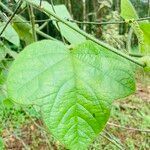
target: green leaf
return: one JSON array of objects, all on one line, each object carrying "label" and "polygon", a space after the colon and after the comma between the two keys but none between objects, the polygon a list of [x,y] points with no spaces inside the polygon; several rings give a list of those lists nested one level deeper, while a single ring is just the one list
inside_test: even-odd
[{"label": "green leaf", "polygon": [[63,43],[45,40],[34,43],[26,47],[18,56],[11,68],[10,71],[7,83],[9,97],[18,103],[39,106],[45,123],[53,135],[70,149],[86,149],[93,140],[103,129],[109,117],[111,106],[113,100],[127,96],[135,91],[134,73],[130,64],[127,60],[123,59],[115,54],[90,41],[88,41],[78,46],[72,50],[69,50]]},{"label": "green leaf", "polygon": [[[72,44],[78,44],[83,42],[87,39],[86,38],[77,32],[70,28],[64,24],[60,22],[58,22],[59,27],[62,35]],[[59,6],[54,6],[56,14],[65,19],[69,19],[72,20],[72,19],[65,5],[57,5]],[[79,29],[79,28],[76,23],[72,23],[70,22],[69,24],[78,29]],[[55,24],[58,29],[56,22],[55,23]]]},{"label": "green leaf", "polygon": [[125,19],[126,20],[134,19],[138,19],[139,18],[137,13],[134,7],[130,1],[131,0],[121,0],[121,17]]},{"label": "green leaf", "polygon": [[[13,44],[17,46],[21,45],[20,44],[20,40],[19,37],[17,33],[13,28],[11,25],[12,24],[8,24],[7,28],[5,30],[1,36]],[[5,22],[0,22],[0,32],[1,32],[6,24]]]},{"label": "green leaf", "polygon": [[[54,24],[58,29],[59,30],[60,28],[61,33],[65,38],[68,41],[72,44],[78,44],[83,42],[87,39],[86,38],[77,32],[70,28],[64,24],[60,22],[58,22],[59,28],[58,27],[56,22],[54,20]],[[55,13],[60,17],[64,19],[72,19],[72,18],[67,9],[65,5],[60,5],[54,6],[55,12],[53,11],[52,7],[48,2],[44,1],[42,1],[42,7],[48,11],[51,12]],[[69,22],[69,24],[78,29],[79,29],[79,28],[76,23],[73,23]],[[39,4],[39,2],[35,0],[32,0],[34,3]],[[50,16],[52,19],[56,19],[54,18]]]},{"label": "green leaf", "polygon": [[138,48],[138,53],[139,53],[141,48],[140,47],[144,45],[144,34],[140,27],[139,23],[136,21],[131,21],[133,22],[129,24],[131,24],[131,28],[132,28],[136,36],[137,36],[139,49]]},{"label": "green leaf", "polygon": [[13,26],[16,31],[18,34],[21,40],[25,41],[26,45],[30,44],[34,42],[34,40],[31,29],[27,24],[28,23],[20,22],[18,23],[13,23]]},{"label": "green leaf", "polygon": [[145,21],[139,24],[135,21],[134,20],[131,24],[131,26],[134,31],[134,32],[136,35],[138,39],[139,49],[141,53],[148,54],[149,56],[150,52],[150,33],[149,29],[150,27],[150,23],[149,23]]},{"label": "green leaf", "polygon": [[142,23],[140,23],[140,29],[142,30],[143,34],[143,38],[144,38],[143,42],[140,46],[141,50],[141,52],[146,54],[150,54],[150,23],[144,22]]},{"label": "green leaf", "polygon": [[[149,54],[150,50],[150,33],[149,29],[150,27],[150,23],[146,22],[148,21],[143,21],[143,22],[139,24],[135,21],[134,20],[131,24],[132,29],[133,27],[134,33],[135,33],[137,37],[139,42],[140,50],[142,53]],[[130,1],[131,0],[121,0],[121,16],[126,20],[134,19],[138,19],[139,18],[137,13],[132,4]]]}]

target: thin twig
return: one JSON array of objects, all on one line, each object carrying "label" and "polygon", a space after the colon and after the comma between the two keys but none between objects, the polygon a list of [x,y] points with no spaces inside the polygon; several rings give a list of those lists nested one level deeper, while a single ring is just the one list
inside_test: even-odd
[{"label": "thin twig", "polygon": [[38,29],[41,30],[47,26],[48,24],[48,22],[43,23]]},{"label": "thin twig", "polygon": [[[80,21],[69,19],[63,18],[67,21],[72,22],[79,24],[85,24],[100,25],[114,24],[118,24],[129,23],[126,21],[120,21],[116,22],[118,21],[106,22],[97,22],[99,21],[95,22],[88,22]],[[49,17],[49,19],[35,20],[35,23],[39,23],[51,21],[55,21],[60,22],[55,19],[50,19]],[[140,22],[146,20],[150,20],[150,17],[146,17],[144,18],[140,18],[136,20],[137,19],[133,20],[131,21],[135,21]],[[29,23],[30,21],[21,22],[15,21],[12,22],[17,23]]]},{"label": "thin twig", "polygon": [[39,7],[37,4],[32,1],[26,0],[25,1],[30,4],[31,4],[35,7],[39,9],[41,11],[49,15],[53,16],[53,17],[61,22],[67,26],[80,34],[84,36],[88,39],[101,46],[114,53],[117,54],[117,55],[122,57],[140,66],[141,67],[145,67],[145,64],[140,62],[139,61],[134,59],[128,55],[127,55],[113,47],[105,43],[104,42],[97,39],[85,32],[73,26],[57,15],[55,13],[51,12],[44,8]]},{"label": "thin twig", "polygon": [[[52,21],[57,21],[54,19],[47,19],[43,20],[35,20],[35,23],[40,23],[45,22],[43,23],[47,22]],[[15,21],[15,19],[10,22],[15,23],[19,23],[17,24],[22,23],[20,24],[25,23],[30,23],[30,21],[29,20],[23,21]],[[5,22],[7,21],[2,21]],[[0,17],[1,17],[1,16],[0,15]]]},{"label": "thin twig", "polygon": [[48,133],[48,131],[44,128],[37,124],[33,118],[32,119],[32,115],[31,117],[30,114],[22,107],[21,106],[22,109],[25,113],[27,115],[37,128],[41,130],[41,133],[42,131],[44,135],[47,142],[49,148],[51,148],[51,145],[48,139],[49,139],[46,133]]},{"label": "thin twig", "polygon": [[150,0],[148,0],[148,17],[150,17]]},{"label": "thin twig", "polygon": [[25,11],[27,8],[27,6],[24,7],[24,8],[19,11],[18,12],[19,16],[20,15],[25,12]]},{"label": "thin twig", "polygon": [[117,138],[113,135],[111,135],[108,131],[104,130],[103,131],[104,133],[112,139],[118,144],[122,147],[124,147],[124,145],[118,141],[117,142]]},{"label": "thin twig", "polygon": [[[126,21],[115,21],[109,22],[111,21],[107,22],[97,22],[99,21],[95,22],[88,22],[75,20],[69,19],[67,19],[67,21],[72,22],[79,24],[86,24],[99,25],[103,25],[114,24],[118,24],[129,23]],[[141,18],[133,20],[134,21],[140,22],[146,20],[150,20],[150,17],[144,17],[146,18]]]},{"label": "thin twig", "polygon": [[141,54],[135,54],[137,53],[133,54],[135,53],[129,53],[130,56],[140,58],[145,56]]},{"label": "thin twig", "polygon": [[68,8],[70,13],[72,16],[73,17],[72,9],[71,0],[68,0],[68,4],[67,2],[68,6]]},{"label": "thin twig", "polygon": [[40,8],[42,5],[42,0],[40,0]]},{"label": "thin twig", "polygon": [[23,141],[24,140],[17,135],[15,134],[12,135],[21,142],[24,147],[25,150],[30,150],[29,146]]},{"label": "thin twig", "polygon": [[[7,22],[8,21],[8,18],[5,13],[3,13],[0,11],[0,18],[2,19],[0,20],[1,22]],[[2,20],[2,21],[1,20]]]},{"label": "thin twig", "polygon": [[[62,40],[64,43],[65,45],[65,40],[61,32],[60,26],[59,25],[57,21],[56,23],[57,27],[60,33]],[[54,5],[53,0],[50,0],[53,12],[56,14],[55,8]]]},{"label": "thin twig", "polygon": [[12,136],[21,142],[24,147],[25,150],[29,150],[28,144],[27,146],[26,144],[19,136],[14,133],[12,133],[7,129],[5,130],[10,137],[12,137]]},{"label": "thin twig", "polygon": [[10,18],[6,23],[6,24],[0,33],[0,37],[1,36],[11,21],[14,17],[18,10],[21,6],[22,4],[22,0],[20,0],[19,3],[14,12]]},{"label": "thin twig", "polygon": [[124,129],[125,130],[129,130],[141,132],[145,132],[150,133],[150,130],[148,129],[142,129],[134,128],[130,127],[130,128],[123,126],[112,123],[108,123],[110,122],[106,123],[111,126],[110,127],[112,126]]},{"label": "thin twig", "polygon": [[35,41],[37,41],[37,37],[35,27],[35,18],[33,10],[33,8],[30,4],[29,6],[29,12],[30,20],[32,27],[32,32],[34,40]]},{"label": "thin twig", "polygon": [[[86,0],[82,0],[83,6],[83,19],[85,23],[86,20]],[[83,24],[83,30],[86,31],[86,24]]]},{"label": "thin twig", "polygon": [[103,137],[113,144],[121,150],[124,150],[120,145],[110,138],[108,136],[101,134],[102,138]]}]

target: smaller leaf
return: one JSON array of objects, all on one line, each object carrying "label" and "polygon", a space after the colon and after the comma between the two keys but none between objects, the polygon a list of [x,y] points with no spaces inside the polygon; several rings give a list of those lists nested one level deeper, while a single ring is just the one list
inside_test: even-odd
[{"label": "smaller leaf", "polygon": [[[132,29],[133,29],[134,32],[137,37],[138,41],[138,43],[139,47],[143,46],[144,44],[144,34],[140,27],[140,26],[137,21],[135,21],[133,20],[130,24]],[[139,51],[139,50],[138,48],[138,53]]]},{"label": "smaller leaf", "polygon": [[[58,22],[58,24],[60,28],[61,34],[72,44],[78,44],[83,42],[87,39],[86,38],[77,32],[70,28],[64,24],[60,22]],[[66,19],[64,18],[68,19],[72,20],[72,18],[67,9],[65,5],[56,5],[58,6],[54,6],[57,16],[58,15],[64,19]],[[68,22],[69,24],[78,29],[79,29],[78,25],[75,23]],[[56,27],[58,28],[56,24],[55,22]],[[52,9],[51,11],[53,11]]]},{"label": "smaller leaf", "polygon": [[27,24],[19,22],[20,23],[13,23],[13,26],[16,31],[18,34],[21,40],[25,41],[26,45],[33,43],[34,41],[32,33],[30,31],[31,29]]},{"label": "smaller leaf", "polygon": [[141,52],[145,54],[150,54],[150,23],[144,22],[143,23],[139,23],[141,24],[139,25],[141,30],[142,30],[143,34],[143,39],[144,37],[143,41],[143,42],[144,43],[140,44]]},{"label": "smaller leaf", "polygon": [[126,20],[134,19],[138,19],[139,18],[137,13],[134,7],[130,1],[131,0],[121,0],[121,17],[125,19]]},{"label": "smaller leaf", "polygon": [[[17,33],[11,25],[12,24],[8,24],[8,25],[1,36],[13,44],[17,46],[21,45],[20,44],[20,40],[19,37]],[[0,22],[0,33],[2,31],[6,24],[5,22]]]}]

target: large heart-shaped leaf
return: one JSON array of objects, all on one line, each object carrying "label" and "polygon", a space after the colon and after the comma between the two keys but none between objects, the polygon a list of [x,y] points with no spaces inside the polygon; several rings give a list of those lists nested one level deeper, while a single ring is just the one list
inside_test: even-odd
[{"label": "large heart-shaped leaf", "polygon": [[60,42],[48,41],[44,40],[30,45],[18,56],[11,68],[8,79],[8,93],[11,98],[18,103],[35,105],[40,106],[44,121],[51,132],[57,138],[69,148],[74,150],[77,149],[85,149],[99,133],[104,127],[109,117],[112,100],[124,97],[134,92],[135,88],[134,75],[132,68],[129,62],[90,41],[88,41],[78,46],[72,50],[67,49],[65,45]]}]

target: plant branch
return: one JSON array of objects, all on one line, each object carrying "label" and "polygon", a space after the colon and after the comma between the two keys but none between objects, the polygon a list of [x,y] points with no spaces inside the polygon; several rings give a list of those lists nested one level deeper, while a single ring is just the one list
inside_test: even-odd
[{"label": "plant branch", "polygon": [[47,26],[48,24],[48,22],[43,23],[40,27],[37,28],[40,30],[41,30]]},{"label": "plant branch", "polygon": [[121,146],[112,139],[105,135],[101,134],[102,138],[103,137],[113,144],[121,150],[125,150],[121,147],[123,146]]},{"label": "plant branch", "polygon": [[[95,22],[87,22],[75,20],[69,19],[65,19],[64,17],[65,20],[71,22],[79,24],[85,24],[100,25],[115,24],[129,23],[126,21],[120,21],[116,22],[118,21],[106,22],[97,22],[99,21]],[[49,19],[35,20],[35,23],[38,23],[51,21],[55,21],[60,22],[55,19],[50,19],[49,17]],[[146,20],[150,20],[150,17],[144,17],[146,18],[141,18],[136,20],[136,19],[132,21],[137,21],[138,22]],[[24,23],[28,23],[30,21],[26,21],[24,22],[23,23]],[[14,21],[16,22],[14,23],[22,23],[21,22]]]},{"label": "plant branch", "polygon": [[53,13],[42,7],[38,7],[40,6],[38,5],[32,1],[30,0],[24,0],[28,3],[31,4],[35,7],[39,9],[41,11],[47,14],[52,16],[56,19],[69,27],[80,34],[84,36],[88,39],[105,48],[108,50],[109,50],[114,53],[134,63],[142,67],[145,67],[145,64],[141,63],[140,62],[125,54],[118,50],[103,42],[93,37],[87,33],[75,27],[70,24],[65,20],[61,18],[54,13]]},{"label": "plant branch", "polygon": [[148,17],[150,17],[150,0],[148,0]]},{"label": "plant branch", "polygon": [[103,131],[107,136],[113,140],[122,147],[124,147],[124,145],[116,139],[118,139],[118,138],[108,132],[109,131],[104,130]]},{"label": "plant branch", "polygon": [[133,54],[135,53],[129,53],[130,56],[140,58],[145,56],[141,54],[135,54],[137,53]]},{"label": "plant branch", "polygon": [[[60,26],[59,25],[57,21],[56,23],[57,27],[60,33],[62,40],[64,43],[65,45],[65,40],[61,32]],[[53,0],[50,0],[53,12],[56,14],[55,8],[54,5]]]},{"label": "plant branch", "polygon": [[36,122],[32,116],[30,115],[26,109],[23,109],[25,108],[21,106],[22,109],[29,118],[34,124],[35,126],[41,130],[41,133],[42,131],[44,135],[47,142],[49,148],[51,148],[51,145],[49,140],[47,139],[49,139],[47,134],[45,134],[49,132],[43,127],[36,123]]},{"label": "plant branch", "polygon": [[[64,17],[65,20],[71,22],[79,24],[85,24],[100,25],[115,24],[129,23],[126,21],[120,21],[116,22],[118,21],[106,22],[86,22],[69,19],[65,19]],[[35,23],[38,23],[51,21],[55,21],[60,22],[55,19],[50,19],[49,17],[49,19],[35,20]],[[150,17],[144,17],[146,18],[141,18],[136,20],[136,19],[132,21],[137,21],[138,22],[146,20],[150,20]],[[27,23],[30,21],[26,21],[23,23]],[[15,23],[19,23],[21,22],[16,22],[15,20]]]},{"label": "plant branch", "polygon": [[34,40],[35,41],[37,41],[37,37],[35,27],[35,18],[33,10],[33,8],[30,4],[29,6],[29,12],[30,20],[32,27],[32,32]]},{"label": "plant branch", "polygon": [[108,123],[110,122],[106,123],[111,126],[112,126],[124,129],[125,130],[129,130],[141,132],[145,132],[150,133],[150,130],[146,129],[139,129],[130,127],[130,128],[122,126],[112,123]]},{"label": "plant branch", "polygon": [[40,7],[42,4],[42,0],[40,0]]},{"label": "plant branch", "polygon": [[[107,22],[98,22],[100,21],[92,22],[79,21],[77,20],[67,19],[67,21],[72,22],[79,24],[86,24],[99,25],[103,25],[114,24],[118,24],[129,23],[126,21],[115,21],[109,22],[111,21]],[[134,21],[140,22],[146,20],[150,20],[150,17],[144,17],[146,18],[141,18],[133,20]]]}]

